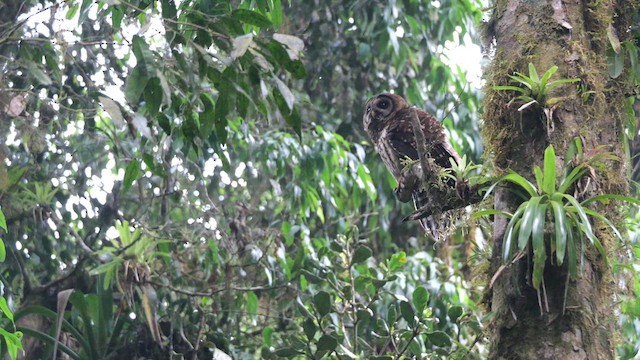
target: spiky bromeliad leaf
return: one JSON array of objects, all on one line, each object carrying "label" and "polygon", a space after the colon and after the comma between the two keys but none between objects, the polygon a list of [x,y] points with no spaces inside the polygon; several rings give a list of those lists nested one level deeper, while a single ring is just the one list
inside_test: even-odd
[{"label": "spiky bromeliad leaf", "polygon": [[542,191],[547,194],[551,194],[555,192],[556,178],[556,158],[554,149],[552,145],[549,145],[545,151],[544,156],[544,169],[543,178]]},{"label": "spiky bromeliad leaf", "polygon": [[530,197],[534,197],[534,196],[538,195],[538,191],[534,185],[522,176],[515,172],[511,172],[504,176],[500,181],[507,181],[519,186],[527,192]]},{"label": "spiky bromeliad leaf", "polygon": [[540,204],[542,197],[535,196],[531,198],[527,203],[526,208],[522,217],[522,224],[518,236],[518,247],[521,251],[527,246],[528,242],[533,230],[536,219],[540,213]]},{"label": "spiky bromeliad leaf", "polygon": [[533,282],[534,288],[538,289],[542,278],[546,260],[546,250],[544,238],[544,228],[546,213],[546,211],[548,204],[542,203],[535,207],[535,212],[532,221],[532,243],[534,251],[534,265]]},{"label": "spiky bromeliad leaf", "polygon": [[607,259],[606,253],[603,248],[600,242],[594,234],[586,212],[584,207],[572,196],[564,193],[563,197],[572,205],[568,207],[567,206],[567,210],[574,212],[578,215],[579,219],[576,223],[578,229],[585,234],[593,246],[595,246],[598,251],[603,258],[606,263]]},{"label": "spiky bromeliad leaf", "polygon": [[503,262],[507,262],[510,260],[511,254],[512,243],[516,233],[518,233],[521,225],[521,218],[524,211],[528,203],[522,203],[513,215],[505,231],[505,234],[503,240]]},{"label": "spiky bromeliad leaf", "polygon": [[561,203],[556,201],[549,201],[552,208],[554,216],[555,236],[555,245],[556,257],[558,265],[562,265],[564,261],[565,254],[567,246],[567,232],[571,230],[570,225],[567,221],[565,210]]}]

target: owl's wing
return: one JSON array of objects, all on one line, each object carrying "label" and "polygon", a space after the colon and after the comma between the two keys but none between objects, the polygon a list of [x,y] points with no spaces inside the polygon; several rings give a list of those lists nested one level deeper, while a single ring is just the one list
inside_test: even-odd
[{"label": "owl's wing", "polygon": [[419,157],[412,125],[409,119],[402,118],[390,125],[387,132],[387,138],[392,147],[397,154],[399,159],[402,159],[406,156],[413,160],[417,160]]},{"label": "owl's wing", "polygon": [[[427,112],[418,109],[417,114],[424,133],[427,144],[427,148],[430,149],[428,156],[433,159],[437,165],[447,168],[451,167],[450,158],[453,158],[456,163],[460,163],[460,158],[447,139],[444,128],[440,122]],[[408,112],[397,117],[400,118],[392,124],[388,129],[387,136],[388,140],[401,159],[406,156],[416,161],[419,157],[413,127],[409,113]]]},{"label": "owl's wing", "polygon": [[460,163],[461,159],[448,140],[444,127],[436,118],[427,112],[418,109],[417,114],[424,131],[427,143],[431,148],[429,155],[433,159],[436,164],[442,167],[447,168],[451,167],[450,158],[453,158],[456,163]]},{"label": "owl's wing", "polygon": [[434,159],[435,163],[442,167],[446,168],[450,168],[452,165],[449,158],[453,158],[456,164],[459,164],[461,160],[457,153],[448,142],[444,143],[439,143],[433,146],[433,148],[430,154]]}]

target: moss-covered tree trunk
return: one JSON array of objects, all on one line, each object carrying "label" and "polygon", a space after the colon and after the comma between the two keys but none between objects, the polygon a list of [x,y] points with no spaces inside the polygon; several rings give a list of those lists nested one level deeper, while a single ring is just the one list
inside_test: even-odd
[{"label": "moss-covered tree trunk", "polygon": [[[533,164],[541,165],[544,149],[551,143],[559,156],[558,167],[562,166],[563,155],[573,137],[582,137],[586,151],[604,145],[625,160],[622,143],[625,118],[624,103],[626,70],[614,80],[610,75],[607,58],[617,40],[623,42],[628,33],[630,15],[637,11],[637,2],[552,0],[496,0],[492,20],[488,23],[487,36],[495,53],[489,71],[485,112],[485,139],[499,173],[511,169],[533,180]],[[508,267],[496,279],[490,291],[490,309],[495,315],[490,330],[490,359],[613,359],[615,330],[613,291],[614,287],[611,270],[597,252],[587,247],[578,280],[569,282],[565,300],[567,269],[547,263],[544,275],[546,294],[540,293],[543,305],[541,309],[538,295],[531,285],[531,259],[526,257]],[[577,92],[575,84],[560,86],[551,96],[563,98],[559,103],[534,105],[518,111],[523,102],[509,102],[518,94],[514,92],[493,90],[495,85],[513,85],[508,77],[515,71],[527,74],[528,63],[533,63],[540,74],[554,65],[560,67],[554,78],[581,78]],[[598,179],[589,186],[589,193],[619,193],[625,191],[625,161],[610,162],[608,173],[597,174]],[[497,217],[494,226],[494,251],[491,276],[502,266],[501,251],[507,219]],[[497,209],[513,212],[519,201],[508,190],[496,191],[495,205]],[[597,235],[611,254],[617,244],[603,226]],[[615,219],[612,207],[599,209]]]}]

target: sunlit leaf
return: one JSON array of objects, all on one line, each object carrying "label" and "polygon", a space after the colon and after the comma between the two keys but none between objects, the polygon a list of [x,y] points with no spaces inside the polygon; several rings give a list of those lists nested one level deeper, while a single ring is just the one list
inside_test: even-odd
[{"label": "sunlit leaf", "polygon": [[6,250],[5,246],[4,241],[1,237],[0,239],[0,262],[4,262],[6,259]]},{"label": "sunlit leaf", "polygon": [[256,295],[253,291],[250,291],[246,293],[246,302],[247,312],[250,314],[257,314],[258,310],[259,301],[257,296]]},{"label": "sunlit leaf", "polygon": [[5,232],[8,231],[7,225],[6,218],[2,210],[0,210],[0,228],[4,230]]},{"label": "sunlit leaf", "polygon": [[232,40],[232,50],[230,54],[231,59],[236,59],[240,57],[245,54],[251,44],[252,44],[254,35],[250,33],[245,35],[239,36]]},{"label": "sunlit leaf", "polygon": [[304,41],[298,37],[286,34],[275,33],[273,35],[273,39],[284,45],[287,51],[288,56],[292,60],[298,60],[301,54],[304,49]]}]

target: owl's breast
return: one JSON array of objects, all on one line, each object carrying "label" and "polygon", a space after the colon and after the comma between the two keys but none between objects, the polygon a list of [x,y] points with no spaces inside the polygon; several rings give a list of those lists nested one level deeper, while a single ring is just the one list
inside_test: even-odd
[{"label": "owl's breast", "polygon": [[380,155],[384,163],[387,168],[392,174],[396,179],[400,178],[402,173],[402,166],[397,152],[394,148],[389,140],[387,130],[385,127],[381,132],[377,142],[375,142],[375,147],[377,151]]}]

